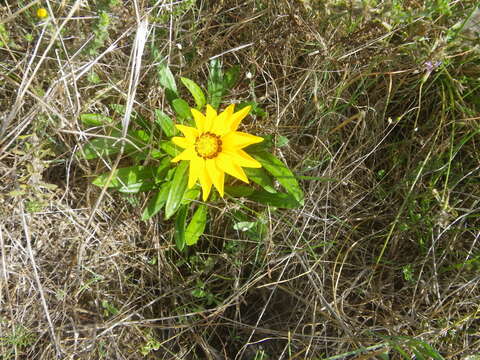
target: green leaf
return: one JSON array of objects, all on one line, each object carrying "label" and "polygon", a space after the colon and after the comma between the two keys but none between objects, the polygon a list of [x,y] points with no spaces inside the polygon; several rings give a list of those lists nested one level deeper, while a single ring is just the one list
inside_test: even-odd
[{"label": "green leaf", "polygon": [[121,148],[121,143],[118,139],[104,138],[94,138],[87,143],[83,148],[83,154],[85,159],[90,160],[97,158],[115,154],[119,152]]},{"label": "green leaf", "polygon": [[132,139],[136,144],[140,145],[139,147],[142,145],[148,144],[150,140],[150,134],[144,130],[138,129],[140,130],[129,130],[127,134],[132,137]]},{"label": "green leaf", "polygon": [[125,113],[126,107],[125,105],[117,104],[110,104],[109,107],[118,114],[123,116]]},{"label": "green leaf", "polygon": [[249,154],[265,152],[270,152],[271,150],[274,146],[273,136],[271,135],[265,135],[267,136],[263,136],[264,141],[249,146],[244,149]]},{"label": "green leaf", "polygon": [[237,107],[237,110],[239,110],[247,106],[251,106],[252,108],[250,112],[252,114],[261,117],[265,117],[267,114],[267,112],[260,107],[257,102],[251,101],[247,101],[249,102],[244,102],[240,103]]},{"label": "green leaf", "polygon": [[114,171],[109,183],[106,183],[110,177],[111,172],[105,173],[97,177],[92,183],[97,186],[102,187],[106,186],[109,188],[113,188],[124,193],[135,193],[149,190],[156,187],[157,179],[162,179],[165,175],[168,169],[169,163],[168,159],[165,159],[158,167],[148,166],[135,166],[117,169]]},{"label": "green leaf", "polygon": [[179,98],[172,100],[172,106],[179,118],[184,119],[191,119],[192,117],[189,104],[184,100],[180,98]]},{"label": "green leaf", "polygon": [[160,84],[165,90],[165,94],[168,100],[171,104],[174,99],[178,98],[178,93],[177,88],[174,77],[168,65],[163,63],[158,66],[158,75]]},{"label": "green leaf", "polygon": [[156,149],[146,149],[145,151],[141,151],[141,152],[137,151],[131,152],[127,152],[127,155],[139,162],[145,161],[147,158],[152,159],[157,159],[161,158],[165,156],[165,153],[160,151]]},{"label": "green leaf", "polygon": [[234,224],[233,229],[235,230],[244,232],[249,230],[253,228],[253,227],[257,225],[257,222],[242,221]]},{"label": "green leaf", "polygon": [[177,247],[181,252],[185,247],[186,242],[185,239],[185,233],[187,210],[187,206],[182,206],[177,213],[175,221],[175,231],[174,235],[175,241]]},{"label": "green leaf", "polygon": [[255,191],[251,194],[247,196],[248,199],[267,205],[274,206],[280,208],[284,208],[291,209],[300,207],[301,204],[291,195],[286,193],[277,193],[273,194],[262,190],[260,191]]},{"label": "green leaf", "polygon": [[82,114],[80,115],[80,119],[85,126],[100,126],[113,123],[113,120],[109,117],[101,114],[97,114],[91,113],[93,114]]},{"label": "green leaf", "polygon": [[248,186],[243,185],[231,186],[226,185],[224,191],[229,195],[233,197],[246,197],[251,194],[255,191],[254,189]]},{"label": "green leaf", "polygon": [[207,215],[207,205],[200,205],[195,212],[191,220],[186,229],[185,236],[186,244],[189,246],[193,245],[197,243],[199,238],[203,233],[205,229],[206,225]]},{"label": "green leaf", "polygon": [[412,349],[415,356],[415,359],[422,360],[426,360],[424,356],[423,356],[421,352],[419,352],[414,349]]},{"label": "green leaf", "polygon": [[204,289],[198,288],[191,291],[192,296],[193,296],[197,298],[202,298],[206,297],[207,294]]},{"label": "green leaf", "polygon": [[182,151],[182,149],[174,144],[170,141],[161,141],[160,144],[160,148],[166,153],[171,156],[174,157],[181,153]]},{"label": "green leaf", "polygon": [[169,116],[162,111],[163,110],[156,109],[155,112],[156,122],[161,128],[164,133],[167,137],[171,137],[175,135],[177,131],[176,130],[174,124],[174,123]]},{"label": "green leaf", "polygon": [[[88,160],[116,154],[120,151],[122,143],[120,130],[115,128],[111,130],[109,136],[112,138],[95,138],[89,141],[82,149],[84,158]],[[143,148],[150,142],[150,136],[145,130],[130,130],[127,134],[130,142],[126,142],[124,150],[126,154],[142,159],[147,158],[148,151],[137,150]],[[160,154],[154,150],[150,155],[151,157],[158,158]]]},{"label": "green leaf", "polygon": [[155,173],[155,181],[157,184],[162,182],[166,180],[166,177],[167,173],[170,169],[171,162],[171,158],[167,157],[164,157],[160,162]]},{"label": "green leaf", "polygon": [[165,219],[168,219],[175,214],[175,213],[179,208],[185,192],[187,188],[188,179],[188,175],[187,170],[189,165],[187,161],[182,161],[176,168],[173,179],[171,183],[171,187],[168,195],[166,204],[165,209]]},{"label": "green leaf", "polygon": [[143,128],[146,133],[151,134],[154,127],[153,128],[153,124],[148,121],[142,116],[137,113],[133,112],[132,111],[131,118],[132,122],[138,125]]},{"label": "green leaf", "polygon": [[207,84],[208,92],[208,102],[213,108],[218,109],[222,99],[225,90],[224,85],[222,67],[221,62],[217,59],[210,61],[209,76]]},{"label": "green leaf", "polygon": [[181,76],[181,80],[184,85],[189,91],[192,95],[195,101],[197,109],[200,110],[206,105],[206,99],[204,93],[199,85],[193,81],[187,78]]},{"label": "green leaf", "polygon": [[200,194],[200,188],[198,187],[194,187],[185,191],[182,201],[182,205],[184,205],[188,204],[196,199],[197,199]]},{"label": "green leaf", "polygon": [[[137,124],[150,134],[152,130],[152,124],[151,124],[143,117],[136,112],[132,110],[131,117],[131,122]],[[122,116],[124,116],[125,115],[126,107],[125,105],[117,104],[110,104],[109,107],[115,112]]]},{"label": "green leaf", "polygon": [[268,228],[265,221],[260,218],[259,220],[255,222],[255,226],[251,229],[247,230],[246,235],[251,239],[255,241],[260,241],[264,240],[268,232]]},{"label": "green leaf", "polygon": [[414,353],[418,359],[428,359],[441,360],[445,360],[443,356],[441,355],[429,344],[420,340],[414,340],[415,344],[414,349],[413,348]]},{"label": "green leaf", "polygon": [[147,157],[154,158],[159,158],[165,155],[164,154],[151,146],[151,136],[149,132],[141,129],[136,130],[129,130],[127,134],[129,139],[136,147],[131,144],[127,142],[125,148],[125,153],[136,160],[141,161],[147,159]]},{"label": "green leaf", "polygon": [[267,171],[274,176],[287,191],[290,194],[301,204],[303,205],[304,194],[297,181],[293,173],[285,166],[283,162],[272,154],[265,152],[260,152],[252,154],[254,158],[258,160]]},{"label": "green leaf", "polygon": [[87,80],[93,84],[98,84],[102,81],[101,80],[99,76],[96,72],[92,71],[88,73]]},{"label": "green leaf", "polygon": [[402,349],[398,345],[394,344],[391,346],[406,360],[410,360],[410,358],[409,354]]},{"label": "green leaf", "polygon": [[163,207],[166,203],[171,184],[172,183],[166,182],[168,183],[163,184],[160,189],[149,201],[146,208],[143,211],[141,219],[145,221],[149,219],[158,213]]},{"label": "green leaf", "polygon": [[261,168],[244,168],[247,177],[264,188],[267,192],[271,193],[275,193],[277,192],[274,187],[274,183],[272,179],[266,171]]},{"label": "green leaf", "polygon": [[277,140],[277,147],[283,147],[289,144],[289,139],[287,137],[280,135]]},{"label": "green leaf", "polygon": [[226,90],[229,90],[235,86],[238,80],[240,72],[240,67],[238,66],[232,66],[232,67],[228,69],[225,73],[224,82],[224,86]]},{"label": "green leaf", "polygon": [[170,182],[173,178],[176,170],[176,167],[169,169],[165,178],[165,182],[166,181]]}]

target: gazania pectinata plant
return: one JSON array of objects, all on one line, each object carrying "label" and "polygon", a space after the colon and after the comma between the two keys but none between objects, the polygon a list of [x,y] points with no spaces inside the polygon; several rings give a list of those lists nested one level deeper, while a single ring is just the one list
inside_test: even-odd
[{"label": "gazania pectinata plant", "polygon": [[[218,202],[220,198],[244,198],[261,204],[282,208],[300,207],[303,202],[303,193],[294,175],[283,163],[271,153],[272,142],[270,137],[261,137],[241,131],[241,124],[251,112],[260,116],[266,114],[254,103],[229,104],[222,112],[217,112],[223,96],[236,84],[239,69],[233,68],[223,74],[219,61],[212,61],[206,95],[199,85],[186,77],[180,80],[193,97],[196,106],[192,108],[179,94],[174,77],[169,68],[163,64],[158,70],[159,78],[177,121],[174,121],[163,110],[155,110],[155,121],[149,122],[139,114],[133,113],[126,140],[121,138],[120,121],[115,121],[113,117],[97,114],[82,114],[81,119],[85,126],[104,129],[105,135],[91,139],[82,149],[81,154],[85,159],[113,156],[129,156],[132,166],[114,169],[97,177],[93,182],[96,186],[111,188],[123,193],[136,193],[150,191],[152,195],[142,214],[142,219],[146,221],[163,210],[165,220],[175,216],[175,238],[178,249],[195,244],[206,228],[208,209],[206,201]],[[123,115],[124,107],[118,104],[110,106],[117,115]],[[194,213],[188,222],[188,213],[192,208]],[[279,185],[283,186],[285,192],[279,190]],[[237,179],[246,185],[238,184]],[[212,187],[217,191],[212,193]]]}]

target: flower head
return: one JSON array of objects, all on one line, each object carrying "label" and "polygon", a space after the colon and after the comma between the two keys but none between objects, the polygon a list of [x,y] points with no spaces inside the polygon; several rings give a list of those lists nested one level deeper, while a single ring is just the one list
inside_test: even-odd
[{"label": "flower head", "polygon": [[441,61],[437,61],[433,62],[432,61],[428,61],[424,63],[424,67],[427,73],[429,74],[439,67],[442,63]]},{"label": "flower head", "polygon": [[36,12],[36,14],[38,18],[43,19],[47,17],[48,16],[48,12],[45,8],[41,7],[43,8],[39,8]]},{"label": "flower head", "polygon": [[183,160],[190,161],[188,188],[193,187],[198,179],[203,191],[203,200],[206,201],[210,193],[213,184],[223,198],[224,192],[224,178],[226,173],[247,183],[248,179],[242,167],[253,168],[260,168],[261,164],[243,150],[246,146],[263,141],[263,138],[237,131],[239,124],[248,114],[250,110],[250,106],[243,108],[235,113],[233,103],[219,114],[208,104],[205,115],[195,109],[190,109],[195,121],[196,128],[182,125],[176,125],[177,129],[183,133],[184,137],[173,137],[172,142],[185,150],[171,161],[176,162]]}]

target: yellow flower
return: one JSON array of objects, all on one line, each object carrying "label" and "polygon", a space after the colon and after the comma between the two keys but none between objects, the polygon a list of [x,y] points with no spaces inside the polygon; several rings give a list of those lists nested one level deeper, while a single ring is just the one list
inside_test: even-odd
[{"label": "yellow flower", "polygon": [[182,153],[175,157],[172,162],[184,160],[190,161],[188,188],[193,187],[198,179],[203,191],[203,201],[207,200],[213,184],[223,198],[224,192],[224,178],[226,173],[247,183],[248,179],[242,168],[260,168],[261,164],[250,156],[242,149],[249,145],[263,141],[263,138],[237,131],[239,124],[248,114],[250,110],[250,105],[234,113],[233,103],[219,114],[211,106],[207,104],[206,115],[195,109],[190,109],[195,121],[196,128],[182,125],[176,125],[177,129],[182,132],[185,137],[172,137],[173,143],[185,149]]},{"label": "yellow flower", "polygon": [[41,19],[46,18],[48,16],[48,12],[45,8],[41,7],[43,8],[39,8],[36,12],[37,17]]}]

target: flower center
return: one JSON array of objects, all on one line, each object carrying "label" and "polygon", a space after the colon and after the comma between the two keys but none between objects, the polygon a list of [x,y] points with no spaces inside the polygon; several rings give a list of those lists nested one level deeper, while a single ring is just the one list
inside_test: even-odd
[{"label": "flower center", "polygon": [[205,159],[211,159],[216,157],[222,150],[222,142],[219,136],[216,135],[209,132],[206,132],[197,137],[195,145],[195,149],[198,155],[199,156]]}]

